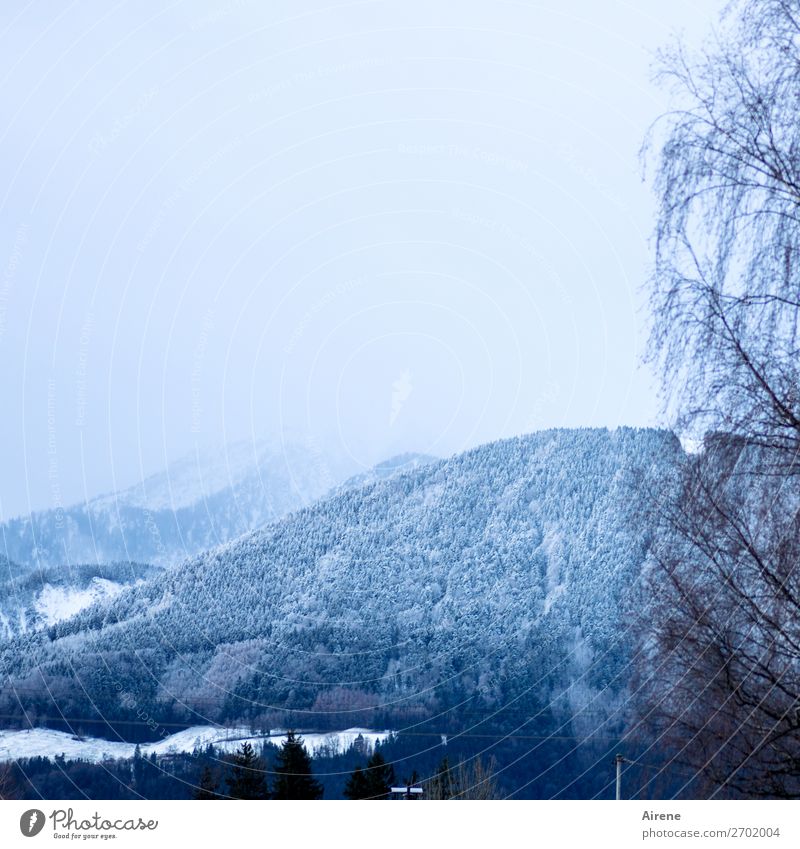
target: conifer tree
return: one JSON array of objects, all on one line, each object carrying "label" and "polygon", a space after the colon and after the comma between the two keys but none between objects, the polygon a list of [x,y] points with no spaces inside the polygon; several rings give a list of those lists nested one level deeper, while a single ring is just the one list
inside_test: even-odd
[{"label": "conifer tree", "polygon": [[344,791],[344,795],[347,799],[354,800],[360,800],[369,798],[367,777],[366,777],[363,768],[358,765],[348,779]]},{"label": "conifer tree", "polygon": [[218,793],[219,783],[214,777],[209,766],[207,764],[202,773],[199,784],[195,790],[193,797],[195,799],[202,799],[207,800],[220,798]]},{"label": "conifer tree", "polygon": [[322,797],[324,790],[323,786],[313,778],[311,760],[301,738],[295,735],[294,731],[289,731],[278,755],[275,768],[276,778],[274,788],[274,799],[318,799]]},{"label": "conifer tree", "polygon": [[144,758],[142,757],[140,745],[137,743],[135,747],[132,768],[132,785],[134,789],[141,793],[143,783],[145,762]]},{"label": "conifer tree", "polygon": [[231,761],[232,767],[230,775],[225,778],[228,786],[228,796],[237,799],[264,799],[269,798],[269,794],[263,761],[256,755],[252,745],[246,740],[233,756]]},{"label": "conifer tree", "polygon": [[392,765],[387,765],[381,753],[376,750],[368,761],[365,773],[367,795],[363,798],[376,799],[387,799],[395,780],[394,771]]}]

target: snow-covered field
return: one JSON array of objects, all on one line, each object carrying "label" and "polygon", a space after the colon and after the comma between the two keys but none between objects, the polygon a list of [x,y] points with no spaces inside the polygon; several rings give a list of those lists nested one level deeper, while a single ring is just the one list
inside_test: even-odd
[{"label": "snow-covered field", "polygon": [[[81,759],[93,762],[114,758],[133,758],[135,744],[87,737],[80,739],[67,733],[43,728],[28,730],[0,730],[0,762],[38,756],[54,757],[62,754],[68,759]],[[275,731],[267,735],[256,735],[247,727],[227,728],[208,726],[194,726],[152,743],[141,745],[142,755],[190,752],[197,747],[213,743],[215,747],[232,752],[247,740],[257,747],[266,739],[279,746],[286,737],[285,732]],[[327,747],[336,751],[346,751],[360,734],[372,746],[385,740],[392,732],[358,728],[352,728],[339,732],[301,734],[307,748],[312,755]]]}]

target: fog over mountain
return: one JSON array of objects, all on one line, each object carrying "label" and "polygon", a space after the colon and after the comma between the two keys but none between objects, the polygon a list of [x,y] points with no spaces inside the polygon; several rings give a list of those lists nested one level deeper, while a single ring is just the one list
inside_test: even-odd
[{"label": "fog over mountain", "polygon": [[13,414],[0,417],[1,519],[54,506],[54,478],[65,506],[184,455],[196,437],[225,442],[262,431],[309,430],[353,453],[363,468],[410,449],[445,457],[487,441],[543,427],[656,423],[654,376],[639,362],[646,331],[638,288],[649,267],[650,193],[635,162],[643,136],[668,99],[648,81],[653,54],[675,30],[702,31],[721,1],[632,4],[623,0],[489,4],[464,0],[458,5],[411,0],[363,4],[222,2],[109,4],[94,0],[61,10],[56,24],[34,7],[14,0],[2,4],[0,101],[8,118],[0,142],[9,171],[0,212],[0,348],[4,362],[3,397]]}]

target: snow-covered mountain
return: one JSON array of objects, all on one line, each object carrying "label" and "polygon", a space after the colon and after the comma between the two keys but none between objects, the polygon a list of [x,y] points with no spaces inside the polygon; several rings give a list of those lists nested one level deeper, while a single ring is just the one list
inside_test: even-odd
[{"label": "snow-covered mountain", "polygon": [[257,441],[197,450],[130,488],[63,509],[42,511],[0,524],[0,540],[8,557],[24,569],[65,564],[134,561],[170,566],[190,555],[228,541],[309,504],[339,484],[352,470],[346,464],[325,459],[313,446],[299,442],[276,443]]},{"label": "snow-covered mountain", "polygon": [[[0,714],[19,714],[14,692],[23,692],[29,714],[85,717],[88,729],[101,718],[134,723],[141,713],[160,723],[252,720],[278,710],[292,709],[319,726],[325,717],[348,714],[350,724],[390,725],[393,717],[449,716],[467,710],[488,718],[512,705],[533,717],[547,716],[586,737],[620,716],[630,644],[622,626],[627,598],[647,558],[652,529],[644,505],[669,478],[682,447],[670,432],[623,428],[616,430],[555,430],[498,442],[335,495],[224,546],[199,555],[68,620],[10,642],[1,653],[8,684],[0,694]],[[368,721],[370,708],[382,719]]]}]

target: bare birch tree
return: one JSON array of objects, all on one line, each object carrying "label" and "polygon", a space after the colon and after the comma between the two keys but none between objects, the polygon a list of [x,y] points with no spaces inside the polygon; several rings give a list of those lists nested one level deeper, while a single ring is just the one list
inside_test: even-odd
[{"label": "bare birch tree", "polygon": [[649,583],[650,596],[642,644],[643,715],[679,759],[692,766],[710,795],[800,797],[800,501],[797,476],[800,445],[800,120],[800,3],[795,0],[746,0],[728,5],[723,28],[704,52],[691,55],[680,44],[661,57],[661,77],[673,86],[679,107],[656,124],[649,143],[658,150],[656,256],[650,290],[654,321],[650,354],[665,376],[665,399],[683,432],[704,437],[705,451],[688,459],[677,496],[662,513]]}]

